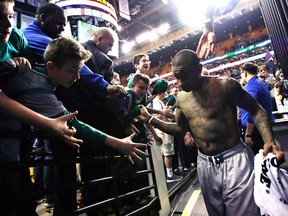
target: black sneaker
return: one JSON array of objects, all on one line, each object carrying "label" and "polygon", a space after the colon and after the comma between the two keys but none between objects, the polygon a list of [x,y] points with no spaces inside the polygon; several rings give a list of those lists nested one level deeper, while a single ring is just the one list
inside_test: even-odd
[{"label": "black sneaker", "polygon": [[191,167],[187,168],[186,167],[183,169],[183,173],[186,173],[190,171],[191,169]]},{"label": "black sneaker", "polygon": [[180,181],[183,177],[184,176],[179,176],[175,174],[174,173],[171,177],[167,177],[166,182],[167,180],[167,183],[178,181]]},{"label": "black sneaker", "polygon": [[174,169],[173,171],[176,175],[180,175],[181,174],[181,170],[178,168]]}]

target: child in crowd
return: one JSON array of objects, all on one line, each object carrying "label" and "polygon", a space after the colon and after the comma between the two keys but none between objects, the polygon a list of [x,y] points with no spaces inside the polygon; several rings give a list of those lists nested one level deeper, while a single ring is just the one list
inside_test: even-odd
[{"label": "child in crowd", "polygon": [[[3,215],[36,215],[35,209],[35,205],[30,197],[26,197],[20,201],[17,201],[17,206],[13,200],[20,197],[20,193],[31,193],[31,181],[28,167],[10,167],[9,162],[14,163],[25,157],[19,149],[24,149],[27,139],[20,145],[19,139],[15,137],[15,132],[12,137],[1,137],[0,142],[0,161],[1,165],[0,174],[0,194],[5,196],[1,206],[1,211]],[[27,73],[31,68],[30,60],[34,57],[24,36],[17,28],[13,27],[14,17],[14,0],[0,0],[0,70],[1,72],[0,83],[5,83],[6,78],[18,71],[21,73]],[[77,112],[54,119],[49,118],[38,113],[9,98],[4,94],[5,90],[0,89],[0,103],[1,111],[0,118],[1,118],[0,125],[2,132],[9,130],[23,130],[22,122],[42,129],[55,135],[63,141],[72,146],[78,147],[83,141],[73,137],[76,131],[75,128],[68,128],[66,122],[72,117],[77,115]]]},{"label": "child in crowd", "polygon": [[[146,96],[150,83],[150,79],[147,75],[140,73],[138,73],[134,75],[132,85],[131,83],[131,88],[127,89],[128,95],[125,101],[124,101],[127,113],[126,124],[130,124],[133,123],[133,124],[137,129],[138,133],[133,139],[133,141],[141,143],[145,143],[150,142],[151,137],[146,137],[149,135],[147,134],[148,130],[147,125],[143,122],[141,121],[133,122],[135,116],[139,114],[140,108],[141,105],[145,106],[145,100],[143,100]],[[126,163],[116,162],[116,167],[115,165],[118,174],[124,174],[125,176],[129,176],[128,171],[123,172],[122,168],[127,169],[133,172],[135,172],[135,167],[131,167],[131,164],[130,166]],[[138,166],[137,170],[138,169],[144,166],[145,162],[145,160],[144,160],[136,162]],[[159,137],[155,138],[159,141]],[[121,169],[119,168],[122,167]]]},{"label": "child in crowd", "polygon": [[[174,138],[172,135],[165,133],[158,129],[155,129],[157,136],[159,136],[163,143],[162,142],[161,151],[163,156],[165,168],[166,168],[166,179],[167,183],[178,181],[179,181],[184,177],[176,175],[173,171],[173,155],[175,154],[174,147]],[[162,99],[166,96],[166,92],[164,92],[156,95],[158,96],[149,104],[150,108],[161,110],[165,109],[166,107],[162,101]],[[161,114],[157,114],[159,115],[153,115],[160,119],[167,122],[171,122],[171,119],[168,118]],[[178,157],[175,158],[178,160]],[[150,125],[152,128],[154,127]]]},{"label": "child in crowd", "polygon": [[[15,64],[15,69],[24,72],[31,67],[29,60],[33,60],[33,53],[30,49],[26,39],[22,33],[18,29],[13,27],[14,15],[14,0],[0,0],[0,46],[0,66],[6,74],[7,73],[2,66],[9,60],[13,60]],[[10,99],[1,91],[0,96],[1,103],[0,103],[2,111],[3,111],[22,121],[33,125],[45,130],[51,132],[69,144],[78,146],[83,141],[73,138],[72,135],[76,133],[74,129],[69,129],[66,125],[66,121],[77,114],[76,112],[71,114],[68,116],[55,119],[50,119],[39,114]],[[1,80],[3,79],[2,72],[1,74]]]},{"label": "child in crowd", "polygon": [[[133,84],[134,76],[137,74],[144,74],[148,76],[147,73],[149,71],[150,67],[150,63],[149,57],[147,54],[143,53],[138,53],[133,57],[133,61],[132,62],[136,71],[135,73],[131,73],[128,78],[128,82],[127,87],[131,89]],[[158,93],[165,92],[168,88],[168,82],[165,80],[161,79],[156,81],[153,84],[153,88],[152,92],[148,91],[147,91],[146,95],[142,100],[144,105],[148,105],[157,95]],[[151,112],[161,114],[159,110],[148,110]],[[170,112],[170,111],[165,110],[162,112],[166,112],[164,114],[169,116]]]},{"label": "child in crowd", "polygon": [[[152,126],[142,121],[138,121],[134,122],[134,118],[139,114],[140,107],[146,105],[145,100],[149,87],[150,83],[150,78],[146,75],[142,73],[136,73],[131,84],[131,88],[127,88],[128,95],[124,101],[127,112],[126,124],[133,123],[136,128],[137,128],[138,134],[134,137],[133,141],[143,143],[151,143],[152,139],[151,131],[154,136],[154,138],[160,146],[162,144],[162,140],[156,133]],[[135,190],[139,190],[141,188],[149,187],[149,182],[148,177],[143,175],[135,176],[135,172],[146,170],[147,168],[146,164],[147,162],[145,158],[142,158],[142,160],[135,163],[135,167],[125,161],[121,160],[116,161],[114,168],[116,176],[120,179],[121,190],[124,189],[123,193],[128,193]],[[131,202],[135,205],[135,201],[139,200],[140,201],[142,197],[149,196],[150,193],[145,192],[132,198]]]},{"label": "child in crowd", "polygon": [[[65,87],[69,87],[80,78],[79,71],[83,66],[85,61],[91,57],[91,52],[87,51],[75,40],[63,37],[53,40],[47,47],[43,56],[45,67],[39,65],[35,67],[31,71],[24,73],[19,73],[6,79],[1,87],[6,90],[7,94],[17,101],[42,114],[49,117],[60,116],[69,113],[57,98],[54,93],[55,88],[59,85]],[[130,140],[134,137],[134,134],[129,137],[123,139],[119,139],[105,134],[78,120],[75,117],[71,119],[70,125],[76,128],[78,135],[85,139],[85,144],[94,145],[99,145],[103,144],[117,149],[126,154],[129,160],[133,163],[132,156],[139,159],[138,154],[146,154],[136,147],[146,147],[146,144],[134,143]],[[77,208],[76,197],[76,188],[70,188],[58,194],[55,202],[54,215],[69,215]],[[70,166],[69,175],[67,174],[69,167],[67,164],[57,164],[58,172],[58,187],[70,185],[75,185],[76,181],[76,175],[75,164]],[[76,157],[77,150],[65,145],[59,144],[54,140],[52,152],[56,159],[69,159],[73,161]]]}]

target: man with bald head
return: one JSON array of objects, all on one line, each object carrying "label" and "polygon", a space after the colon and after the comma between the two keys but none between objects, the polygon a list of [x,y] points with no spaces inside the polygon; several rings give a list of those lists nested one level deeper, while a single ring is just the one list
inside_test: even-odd
[{"label": "man with bald head", "polygon": [[172,62],[172,71],[177,80],[178,84],[183,90],[178,94],[176,102],[176,124],[164,122],[150,115],[144,107],[141,110],[140,120],[147,121],[155,127],[167,133],[175,135],[183,136],[189,129],[193,136],[195,144],[198,149],[197,168],[198,177],[205,202],[209,215],[260,215],[259,210],[255,203],[253,195],[253,183],[254,179],[253,162],[254,157],[250,147],[246,145],[241,141],[237,123],[237,106],[247,110],[253,117],[254,122],[260,132],[265,143],[264,150],[264,157],[270,152],[274,153],[279,162],[284,158],[284,154],[279,150],[274,141],[270,122],[265,111],[250,94],[243,90],[238,81],[231,78],[222,78],[205,76],[201,76],[202,67],[196,54],[193,50],[184,49],[177,53]]},{"label": "man with bald head", "polygon": [[88,41],[82,44],[84,47],[92,53],[92,57],[86,62],[86,66],[91,70],[103,76],[106,81],[113,84],[113,78],[114,64],[107,54],[112,48],[114,44],[114,38],[115,32],[110,28],[104,27],[100,27],[100,28],[96,30]]}]

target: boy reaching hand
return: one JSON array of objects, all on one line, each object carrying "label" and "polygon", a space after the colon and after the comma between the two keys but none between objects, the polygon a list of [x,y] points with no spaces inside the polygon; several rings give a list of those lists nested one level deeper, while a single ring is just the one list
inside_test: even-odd
[{"label": "boy reaching hand", "polygon": [[[8,78],[2,84],[1,88],[8,96],[33,110],[47,117],[55,117],[64,115],[69,113],[57,98],[54,93],[55,88],[59,85],[65,87],[69,87],[80,78],[79,71],[83,66],[85,61],[90,58],[91,53],[83,48],[82,45],[73,39],[64,37],[53,40],[47,47],[43,57],[45,65],[36,65],[32,70],[25,73],[18,73]],[[77,130],[77,135],[84,139],[86,144],[97,146],[103,144],[117,149],[127,155],[127,158],[133,163],[132,157],[140,160],[139,154],[146,155],[136,147],[146,147],[146,144],[134,143],[132,141],[133,135],[123,139],[119,139],[108,135],[80,121],[73,117],[69,124]],[[76,197],[76,188],[72,188],[58,194],[59,203],[55,202],[54,215],[68,215],[77,208]],[[57,164],[59,178],[61,181],[59,187],[67,185],[75,185],[76,177],[75,165]],[[76,160],[77,150],[66,145],[58,144],[59,140],[53,140],[53,147],[52,151],[55,159],[66,160]]]}]

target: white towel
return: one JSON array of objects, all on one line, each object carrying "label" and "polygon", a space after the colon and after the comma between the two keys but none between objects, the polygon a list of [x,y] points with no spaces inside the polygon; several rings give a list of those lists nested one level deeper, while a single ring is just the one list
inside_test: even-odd
[{"label": "white towel", "polygon": [[269,153],[263,160],[263,149],[261,149],[255,157],[254,166],[255,173],[254,188],[254,198],[257,205],[260,209],[261,215],[278,216],[288,216],[288,176],[287,171],[278,167],[275,155],[273,153]]}]

